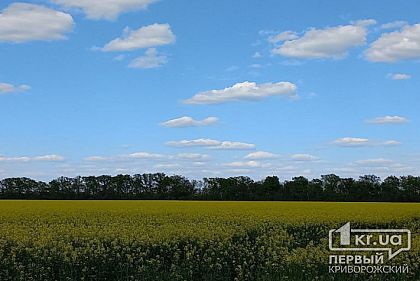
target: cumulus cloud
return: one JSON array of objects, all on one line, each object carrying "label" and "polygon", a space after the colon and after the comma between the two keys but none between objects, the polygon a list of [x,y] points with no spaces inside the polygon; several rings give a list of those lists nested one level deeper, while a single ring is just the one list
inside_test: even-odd
[{"label": "cumulus cloud", "polygon": [[269,152],[261,151],[258,151],[247,154],[244,158],[246,159],[259,160],[266,159],[270,159],[278,157],[278,155]]},{"label": "cumulus cloud", "polygon": [[420,24],[413,25],[406,25],[401,30],[382,34],[376,41],[375,40],[365,52],[365,56],[367,60],[375,62],[393,62],[411,59],[420,59]]},{"label": "cumulus cloud", "polygon": [[244,100],[251,101],[260,100],[267,97],[274,96],[289,96],[291,97],[296,96],[296,85],[289,82],[283,82],[259,84],[247,81],[247,82],[238,83],[230,87],[219,90],[212,90],[198,93],[191,98],[184,101],[187,104],[216,104],[234,101],[240,101]]},{"label": "cumulus cloud", "polygon": [[179,147],[205,147],[210,149],[233,150],[240,150],[253,149],[255,148],[255,144],[243,143],[244,142],[222,141],[210,139],[206,139],[202,138],[200,139],[188,140],[174,141],[170,141],[166,143],[168,146]]},{"label": "cumulus cloud", "polygon": [[158,46],[167,45],[175,42],[175,36],[172,31],[169,24],[160,24],[156,23],[151,25],[142,27],[136,30],[130,30],[129,28],[125,28],[122,37],[114,39],[105,45],[102,50],[106,52],[117,51],[130,51],[138,49],[149,48]]},{"label": "cumulus cloud", "polygon": [[162,126],[174,128],[187,127],[191,127],[206,126],[214,124],[218,122],[218,118],[214,117],[208,117],[202,120],[195,120],[194,118],[187,116],[183,116],[183,117],[172,119],[161,123]]},{"label": "cumulus cloud", "polygon": [[284,41],[283,43],[272,50],[273,54],[296,58],[341,58],[347,56],[348,49],[366,44],[367,26],[375,22],[372,20],[362,20],[349,25],[343,25],[321,29],[312,28],[299,37],[296,33],[289,31],[278,34],[277,36],[271,37],[271,42],[273,43]]},{"label": "cumulus cloud", "polygon": [[101,19],[113,20],[117,18],[122,13],[130,11],[146,9],[150,5],[158,0],[51,0],[51,1],[64,7],[70,9],[78,9],[82,10],[86,14],[87,18],[96,20]]},{"label": "cumulus cloud", "polygon": [[59,155],[53,154],[49,155],[34,156],[32,157],[28,156],[10,157],[0,156],[0,161],[4,161],[21,162],[37,161],[46,162],[52,162],[63,161],[64,159],[64,157]]},{"label": "cumulus cloud", "polygon": [[336,139],[333,143],[334,144],[345,147],[354,147],[373,146],[393,146],[401,144],[401,143],[395,140],[379,141],[372,141],[366,138],[345,137],[344,138],[340,138]]},{"label": "cumulus cloud", "polygon": [[407,80],[411,78],[411,75],[407,74],[399,73],[390,73],[389,75],[388,73],[388,77],[393,80]]},{"label": "cumulus cloud", "polygon": [[30,88],[30,86],[22,84],[22,85],[17,86],[7,83],[0,83],[0,94],[14,93],[18,93],[28,91]]},{"label": "cumulus cloud", "polygon": [[385,116],[383,117],[378,117],[371,120],[368,120],[368,123],[377,124],[400,124],[407,123],[408,121],[405,117],[397,116]]},{"label": "cumulus cloud", "polygon": [[297,161],[314,161],[319,159],[318,157],[308,154],[294,154],[290,156],[292,160]]},{"label": "cumulus cloud", "polygon": [[72,30],[74,24],[73,19],[69,14],[64,13],[39,5],[24,3],[13,3],[0,12],[0,42],[2,41],[18,43],[41,40],[55,40],[66,39],[65,34]]},{"label": "cumulus cloud", "polygon": [[131,61],[131,62],[128,67],[135,68],[140,68],[145,69],[156,68],[161,66],[167,63],[167,57],[164,55],[159,54],[157,50],[154,48],[149,48],[145,53],[145,55],[143,56],[138,57]]}]

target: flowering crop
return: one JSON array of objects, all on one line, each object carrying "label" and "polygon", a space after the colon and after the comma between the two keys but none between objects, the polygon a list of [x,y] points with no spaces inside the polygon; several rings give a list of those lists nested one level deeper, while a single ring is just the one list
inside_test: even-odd
[{"label": "flowering crop", "polygon": [[[420,280],[420,204],[386,203],[326,203],[304,202],[240,202],[162,201],[13,201],[0,201],[0,280],[208,280]],[[410,272],[404,275],[328,275],[328,230],[340,226],[350,220],[355,226],[371,228],[408,228],[413,232],[412,251],[401,253],[394,262],[408,264]]]}]

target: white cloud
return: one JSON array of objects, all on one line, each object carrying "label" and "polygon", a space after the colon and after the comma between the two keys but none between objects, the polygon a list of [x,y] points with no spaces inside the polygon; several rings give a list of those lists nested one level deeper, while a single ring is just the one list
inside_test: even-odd
[{"label": "white cloud", "polygon": [[400,124],[407,123],[408,121],[405,117],[397,116],[385,116],[383,117],[378,117],[371,120],[368,120],[368,123],[377,124]]},{"label": "white cloud", "polygon": [[240,68],[237,66],[233,65],[228,67],[224,70],[227,72],[233,72],[238,70]]},{"label": "white cloud", "polygon": [[332,27],[328,27],[323,29],[317,29],[313,28],[305,32],[301,37],[297,37],[295,33],[289,31],[285,33],[281,33],[273,38],[277,38],[276,42],[286,41],[272,50],[273,54],[297,58],[341,58],[347,55],[348,50],[351,48],[363,45],[366,43],[366,39],[367,31],[366,26],[372,23],[372,20],[363,20],[350,25]]},{"label": "white cloud", "polygon": [[18,93],[28,91],[30,88],[30,86],[26,85],[23,84],[23,85],[16,86],[11,84],[5,83],[0,83],[0,94],[14,93]]},{"label": "white cloud", "polygon": [[385,165],[393,163],[393,161],[388,159],[381,158],[378,158],[374,159],[368,159],[355,161],[355,162],[357,165],[366,166],[374,166]]},{"label": "white cloud", "polygon": [[388,73],[388,77],[393,80],[407,80],[411,78],[411,75],[407,74],[399,73],[390,73],[389,75]]},{"label": "white cloud", "polygon": [[408,24],[407,23],[406,21],[393,21],[395,22],[391,22],[383,24],[382,24],[380,28],[383,29],[395,29],[400,28]]},{"label": "white cloud", "polygon": [[186,160],[199,161],[199,162],[208,160],[211,157],[207,154],[193,153],[181,153],[176,155],[176,158],[182,160]]},{"label": "white cloud", "polygon": [[63,161],[64,159],[64,157],[59,155],[52,154],[50,155],[45,155],[30,157],[30,156],[10,157],[8,157],[0,156],[0,161],[4,161],[21,162],[37,161],[44,162],[52,162]]},{"label": "white cloud", "polygon": [[269,152],[261,151],[258,151],[247,154],[244,158],[246,159],[259,160],[266,159],[270,159],[278,157],[278,155]]},{"label": "white cloud", "polygon": [[74,23],[72,17],[68,14],[61,12],[39,5],[24,3],[13,3],[0,12],[0,42],[2,41],[18,43],[40,40],[55,40],[66,39],[65,34],[72,30]]},{"label": "white cloud", "polygon": [[165,122],[161,123],[162,126],[174,128],[185,127],[189,127],[206,126],[214,124],[218,122],[218,118],[214,117],[208,117],[202,120],[196,120],[191,117],[187,116],[183,116],[183,117],[172,119]]},{"label": "white cloud", "polygon": [[253,149],[255,148],[255,144],[245,143],[241,142],[223,141],[218,145],[209,148],[213,149],[230,150],[244,150]]},{"label": "white cloud", "polygon": [[387,140],[389,141],[385,141],[379,144],[387,146],[393,146],[400,145],[401,143],[401,142],[394,140]]},{"label": "white cloud", "polygon": [[308,154],[293,154],[292,156],[291,154],[291,159],[295,161],[314,161],[319,159],[318,157]]},{"label": "white cloud", "polygon": [[372,146],[393,146],[401,144],[401,143],[395,140],[390,140],[377,142],[369,140],[370,139],[362,138],[347,137],[343,138],[336,139],[336,140],[332,143],[340,146],[349,147],[353,147]]},{"label": "white cloud", "polygon": [[255,52],[253,56],[253,58],[261,58],[262,56],[260,52]]},{"label": "white cloud", "polygon": [[33,160],[38,161],[63,161],[64,159],[65,158],[59,155],[51,154],[53,155],[48,155],[38,156],[34,157]]},{"label": "white cloud", "polygon": [[258,69],[264,67],[260,64],[250,64],[249,67],[251,68]]},{"label": "white cloud", "polygon": [[254,168],[261,167],[261,164],[259,162],[255,161],[249,161],[241,162],[243,161],[239,161],[235,162],[232,162],[223,164],[223,165],[228,167],[243,168],[243,167],[247,168]]},{"label": "white cloud", "polygon": [[106,52],[115,51],[130,51],[138,49],[154,47],[158,46],[167,45],[175,42],[175,36],[172,32],[169,24],[160,24],[156,23],[151,25],[142,27],[136,30],[131,30],[125,27],[122,38],[117,38],[111,41],[104,46],[102,50]]},{"label": "white cloud", "polygon": [[254,149],[256,144],[252,144],[240,142],[225,141],[221,141],[210,139],[206,139],[200,138],[202,139],[188,140],[174,141],[170,141],[166,143],[168,146],[179,147],[204,147],[212,149],[229,150],[237,150]]},{"label": "white cloud", "polygon": [[184,101],[187,104],[215,104],[235,101],[248,100],[246,101],[260,100],[267,97],[274,96],[296,96],[296,85],[289,82],[283,82],[259,84],[252,82],[242,82],[221,90],[212,90],[198,93],[191,98]]},{"label": "white cloud", "polygon": [[378,62],[393,62],[410,59],[420,59],[420,24],[413,25],[406,25],[401,30],[382,34],[376,41],[375,40],[365,52],[365,56],[369,61]]},{"label": "white cloud", "polygon": [[215,146],[220,145],[220,141],[216,140],[200,138],[200,139],[191,140],[171,141],[170,141],[166,143],[168,146],[181,147],[197,147]]},{"label": "white cloud", "polygon": [[273,44],[279,42],[293,40],[299,38],[299,37],[296,32],[290,31],[285,31],[273,36],[269,36],[268,41]]},{"label": "white cloud", "polygon": [[137,159],[160,159],[165,158],[165,155],[152,153],[146,152],[136,152],[128,155],[127,154],[128,158]]},{"label": "white cloud", "polygon": [[154,48],[149,48],[145,53],[145,55],[136,58],[130,62],[129,67],[134,68],[140,68],[145,69],[156,68],[161,66],[167,63],[167,56],[158,54],[158,51]]},{"label": "white cloud", "polygon": [[150,5],[158,0],[51,0],[51,1],[64,7],[65,8],[74,8],[83,10],[87,17],[87,18],[96,20],[101,19],[114,20],[122,13],[130,11],[146,9]]},{"label": "white cloud", "polygon": [[108,160],[108,158],[100,156],[90,156],[83,159],[86,161],[104,161]]},{"label": "white cloud", "polygon": [[364,146],[369,144],[369,139],[363,138],[345,137],[344,138],[340,138],[335,140],[334,143],[341,146]]}]

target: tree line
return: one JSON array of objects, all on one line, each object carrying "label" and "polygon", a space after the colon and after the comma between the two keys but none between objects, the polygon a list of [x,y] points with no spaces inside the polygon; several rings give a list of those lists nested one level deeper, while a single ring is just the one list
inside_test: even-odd
[{"label": "tree line", "polygon": [[107,175],[80,177],[60,177],[47,183],[24,177],[16,178],[7,178],[0,181],[0,199],[65,199],[69,200],[78,199],[86,199],[109,200],[113,199],[168,200],[174,199],[183,200],[274,200],[297,201],[378,201],[401,202],[420,202],[420,177],[412,176],[390,176],[383,180],[374,175],[368,175],[362,176],[357,179],[349,178],[342,178],[333,174],[323,175],[318,179],[310,180],[302,176],[295,177],[290,180],[282,181],[276,176],[269,176],[262,180],[255,181],[249,177],[243,176],[224,178],[217,177],[198,180],[191,180],[181,175],[166,175],[162,173],[152,174],[120,175],[114,176]]}]

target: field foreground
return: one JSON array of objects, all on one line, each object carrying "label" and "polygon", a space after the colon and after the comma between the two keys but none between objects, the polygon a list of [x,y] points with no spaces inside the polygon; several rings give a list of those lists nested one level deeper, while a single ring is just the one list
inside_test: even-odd
[{"label": "field foreground", "polygon": [[[255,202],[149,201],[0,201],[0,280],[239,280],[420,280],[420,204],[380,203]],[[357,228],[408,228],[413,234],[411,251],[401,253],[392,260],[392,264],[405,264],[409,266],[408,274],[328,274],[328,255],[332,254],[328,248],[328,230],[342,226],[349,221]]]}]

